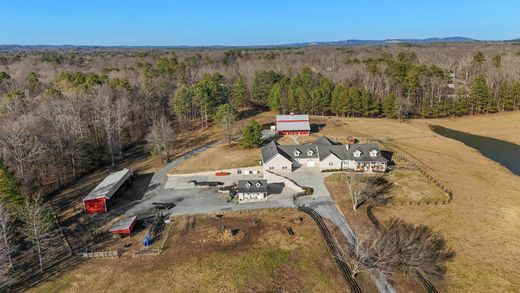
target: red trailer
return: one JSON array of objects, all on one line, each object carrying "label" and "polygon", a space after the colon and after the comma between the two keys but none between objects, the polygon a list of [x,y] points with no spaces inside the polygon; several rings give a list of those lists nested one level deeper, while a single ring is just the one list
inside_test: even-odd
[{"label": "red trailer", "polygon": [[100,213],[105,213],[108,211],[107,202],[109,200],[118,192],[125,183],[129,183],[133,174],[132,170],[126,169],[116,172],[110,174],[93,190],[83,199],[85,213],[89,214]]},{"label": "red trailer", "polygon": [[132,216],[134,217],[127,218],[114,224],[110,229],[111,234],[130,235],[136,223],[137,216]]}]

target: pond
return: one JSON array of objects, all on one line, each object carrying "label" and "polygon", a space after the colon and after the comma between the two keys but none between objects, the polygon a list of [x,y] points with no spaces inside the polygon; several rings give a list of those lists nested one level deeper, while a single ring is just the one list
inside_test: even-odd
[{"label": "pond", "polygon": [[430,125],[431,129],[438,134],[449,138],[457,140],[479,151],[485,156],[501,164],[515,174],[520,176],[520,145],[497,139],[483,136],[474,135],[440,126],[436,125]]}]

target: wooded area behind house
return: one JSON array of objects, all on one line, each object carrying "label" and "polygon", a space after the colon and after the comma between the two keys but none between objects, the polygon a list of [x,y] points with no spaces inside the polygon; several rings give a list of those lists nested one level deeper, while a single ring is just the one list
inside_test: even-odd
[{"label": "wooded area behind house", "polygon": [[[228,128],[234,111],[246,107],[275,110],[284,113],[288,112],[358,117],[429,118],[469,115],[518,110],[520,101],[520,46],[513,43],[463,43],[459,44],[398,45],[351,47],[341,47],[198,49],[124,49],[83,48],[30,51],[13,50],[0,53],[0,153],[6,167],[14,173],[25,196],[49,192],[99,166],[115,163],[126,148],[146,138],[152,143],[154,152],[160,153],[172,146],[174,132],[209,126],[218,112],[224,126]],[[217,112],[218,106],[228,104],[233,108],[226,107]]]}]

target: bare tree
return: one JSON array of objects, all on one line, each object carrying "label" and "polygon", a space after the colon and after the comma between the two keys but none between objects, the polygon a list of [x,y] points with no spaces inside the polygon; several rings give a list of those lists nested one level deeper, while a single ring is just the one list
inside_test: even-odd
[{"label": "bare tree", "polygon": [[171,127],[167,117],[164,115],[162,115],[152,120],[152,124],[150,128],[149,133],[146,138],[146,139],[151,146],[153,152],[160,156],[161,161],[169,161],[169,150],[173,142],[174,138],[174,133],[172,127]]},{"label": "bare tree", "polygon": [[53,245],[56,240],[52,239],[57,235],[54,222],[52,216],[51,211],[43,205],[40,196],[33,200],[27,200],[20,210],[20,217],[23,222],[21,229],[22,233],[25,237],[33,246],[33,248],[37,255],[41,273],[44,269],[44,261],[53,249]]},{"label": "bare tree", "polygon": [[13,261],[11,257],[11,253],[13,252],[14,247],[12,246],[11,239],[13,235],[12,232],[13,232],[9,213],[4,203],[0,202],[0,258],[0,266],[4,266],[1,258],[6,258],[9,265],[9,267],[13,267]]},{"label": "bare tree", "polygon": [[368,201],[372,201],[378,203],[383,203],[388,199],[384,197],[385,192],[389,189],[391,185],[386,179],[381,176],[368,176],[356,174],[349,174],[346,178],[350,194],[352,199],[353,209],[356,210],[364,203]]},{"label": "bare tree", "polygon": [[4,121],[3,125],[0,129],[0,145],[2,146],[5,158],[14,165],[16,169],[17,177],[26,182],[30,180],[28,174],[31,170],[30,166],[37,162],[43,151],[43,145],[36,134],[38,121],[33,115],[24,115],[15,120]]},{"label": "bare tree", "polygon": [[4,277],[13,266],[12,258],[11,255],[13,251],[13,246],[11,241],[12,235],[12,224],[6,205],[0,202],[0,256],[0,276]]},{"label": "bare tree", "polygon": [[389,277],[395,274],[401,274],[411,279],[420,280],[421,276],[429,279],[436,278],[442,278],[446,271],[446,263],[451,260],[455,255],[453,251],[447,246],[446,241],[440,233],[435,232],[427,226],[423,225],[414,225],[395,218],[393,218],[386,222],[386,229],[363,239],[359,238],[357,243],[349,254],[344,254],[349,263],[354,264],[355,271],[372,270],[377,270]]}]

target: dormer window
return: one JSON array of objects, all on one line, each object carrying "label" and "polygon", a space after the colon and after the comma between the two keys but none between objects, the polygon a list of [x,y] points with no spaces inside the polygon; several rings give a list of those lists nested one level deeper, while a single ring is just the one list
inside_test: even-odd
[{"label": "dormer window", "polygon": [[308,157],[309,156],[312,156],[314,152],[313,151],[309,149],[307,152]]},{"label": "dormer window", "polygon": [[261,183],[259,182],[257,182],[256,185],[257,188],[261,187]]},{"label": "dormer window", "polygon": [[378,152],[377,150],[373,150],[371,151],[370,152],[370,156],[373,157],[377,156]]},{"label": "dormer window", "polygon": [[250,182],[247,182],[246,185],[247,188],[250,188],[252,186]]},{"label": "dormer window", "polygon": [[355,158],[356,157],[360,157],[361,153],[361,151],[357,150],[353,152]]},{"label": "dormer window", "polygon": [[294,152],[294,156],[298,156],[302,153],[298,150],[295,150]]}]

